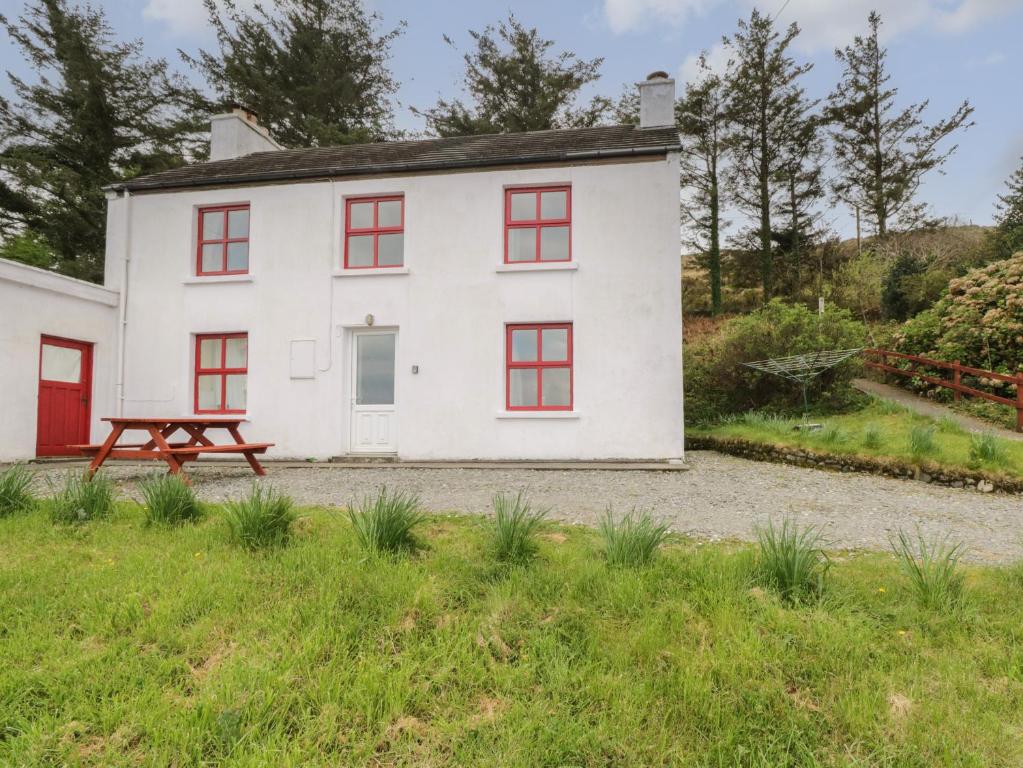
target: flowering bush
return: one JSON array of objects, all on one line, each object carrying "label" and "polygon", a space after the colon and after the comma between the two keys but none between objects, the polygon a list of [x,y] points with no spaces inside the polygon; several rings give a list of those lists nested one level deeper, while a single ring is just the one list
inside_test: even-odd
[{"label": "flowering bush", "polygon": [[948,291],[931,309],[922,312],[908,322],[893,336],[893,347],[898,351],[948,361],[960,360],[964,365],[1012,374],[1023,369],[1023,251],[1010,258],[970,272],[961,277],[950,281]]}]

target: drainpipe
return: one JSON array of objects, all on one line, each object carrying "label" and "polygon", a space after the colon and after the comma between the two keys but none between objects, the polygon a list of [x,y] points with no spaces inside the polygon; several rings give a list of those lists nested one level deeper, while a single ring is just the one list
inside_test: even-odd
[{"label": "drainpipe", "polygon": [[123,244],[123,266],[122,279],[119,295],[119,314],[117,359],[116,408],[118,417],[124,416],[125,389],[127,309],[129,283],[129,267],[131,255],[131,199],[129,190],[123,190],[124,205]]}]

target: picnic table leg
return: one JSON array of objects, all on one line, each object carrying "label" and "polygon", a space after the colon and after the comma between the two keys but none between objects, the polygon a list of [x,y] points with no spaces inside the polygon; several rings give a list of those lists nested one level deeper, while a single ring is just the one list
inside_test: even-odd
[{"label": "picnic table leg", "polygon": [[[255,456],[251,451],[245,451],[243,454],[254,472],[259,476],[265,476],[267,473]],[[239,445],[244,444],[245,441],[236,427],[228,427],[229,432]]]},{"label": "picnic table leg", "polygon": [[103,464],[106,459],[124,430],[123,424],[116,424],[112,428],[110,433],[90,463],[87,473],[87,477],[91,479]]},{"label": "picnic table leg", "polygon": [[[170,474],[182,474],[182,466],[183,462],[176,456],[170,453],[170,447],[161,431],[155,426],[151,426],[149,430],[152,440],[161,456],[168,464]],[[183,475],[183,479],[187,482],[188,480],[187,476]]]}]

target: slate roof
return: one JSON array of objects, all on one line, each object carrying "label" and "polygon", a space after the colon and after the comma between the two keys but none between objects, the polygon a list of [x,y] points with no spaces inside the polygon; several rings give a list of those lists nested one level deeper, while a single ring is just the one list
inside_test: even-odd
[{"label": "slate roof", "polygon": [[418,172],[531,163],[562,163],[594,158],[660,154],[681,148],[675,127],[641,128],[630,126],[603,126],[599,127],[457,137],[412,141],[385,142],[322,148],[294,149],[254,153],[236,158],[185,166],[111,185],[111,189],[147,190],[224,185],[383,173]]}]

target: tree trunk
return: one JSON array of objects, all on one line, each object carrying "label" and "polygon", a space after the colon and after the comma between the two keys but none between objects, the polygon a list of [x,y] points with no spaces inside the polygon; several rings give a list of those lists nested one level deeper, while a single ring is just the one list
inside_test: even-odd
[{"label": "tree trunk", "polygon": [[713,315],[718,315],[721,311],[721,270],[719,224],[719,195],[717,165],[716,158],[711,162],[710,195],[710,238],[708,257],[709,274],[711,294],[711,309]]}]

